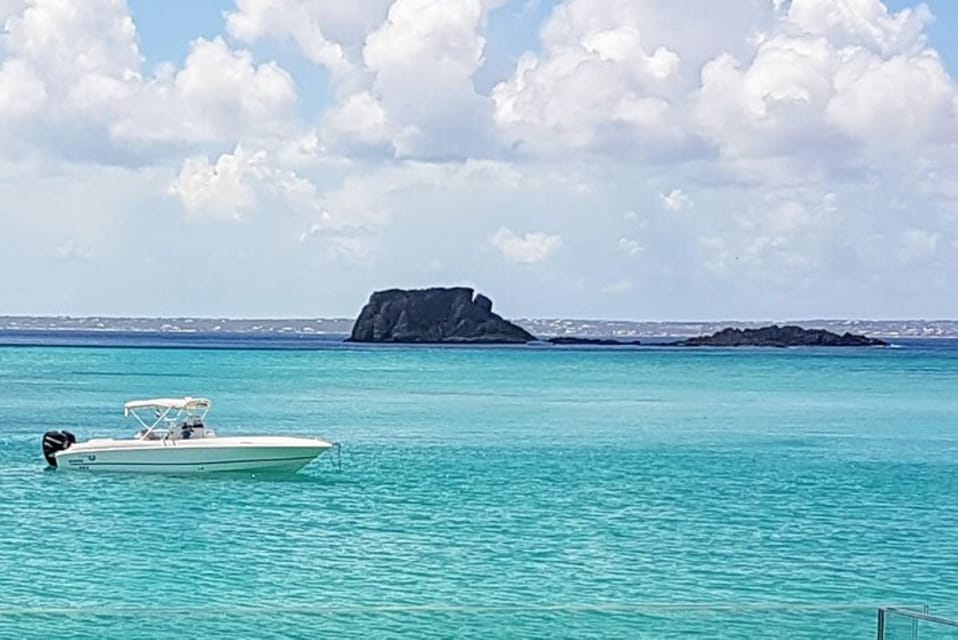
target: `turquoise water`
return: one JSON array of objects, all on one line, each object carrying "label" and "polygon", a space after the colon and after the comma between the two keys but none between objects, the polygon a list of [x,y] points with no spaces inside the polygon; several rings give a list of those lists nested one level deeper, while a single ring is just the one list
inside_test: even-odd
[{"label": "turquoise water", "polygon": [[[0,356],[0,637],[233,638],[337,637],[804,638],[873,638],[877,603],[928,605],[935,614],[958,615],[958,345],[940,342],[877,350],[594,350],[539,348],[332,348],[307,351],[4,347]],[[43,430],[65,427],[81,437],[127,435],[120,406],[134,397],[191,394],[214,398],[210,423],[221,433],[319,434],[342,443],[342,471],[322,458],[295,477],[153,477],[71,474],[46,470],[38,445]]]}]

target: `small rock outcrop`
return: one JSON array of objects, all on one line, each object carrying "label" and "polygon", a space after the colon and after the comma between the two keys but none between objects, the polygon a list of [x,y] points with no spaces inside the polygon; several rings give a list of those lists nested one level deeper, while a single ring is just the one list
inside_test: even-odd
[{"label": "small rock outcrop", "polygon": [[710,335],[690,338],[671,344],[681,346],[710,346],[727,347],[750,346],[774,347],[811,346],[844,347],[886,346],[888,344],[881,340],[847,332],[841,335],[823,329],[807,329],[792,325],[783,326],[774,325],[755,329],[745,329],[727,328]]},{"label": "small rock outcrop", "polygon": [[576,345],[599,346],[634,346],[641,345],[640,340],[621,340],[601,338],[591,338],[571,336],[557,336],[546,339],[546,342],[556,345]]},{"label": "small rock outcrop", "polygon": [[520,327],[492,312],[492,301],[484,295],[474,295],[473,289],[464,287],[413,290],[393,289],[374,292],[356,320],[348,341],[382,343],[474,343],[493,344],[524,343],[534,341],[535,337]]}]

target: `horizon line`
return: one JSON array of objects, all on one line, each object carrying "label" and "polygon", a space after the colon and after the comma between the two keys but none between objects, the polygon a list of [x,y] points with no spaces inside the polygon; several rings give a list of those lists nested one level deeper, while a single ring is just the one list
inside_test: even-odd
[{"label": "horizon line", "polygon": [[[747,323],[770,322],[774,323],[793,322],[958,322],[958,318],[934,317],[899,317],[893,318],[869,317],[810,316],[802,318],[796,317],[786,317],[691,319],[664,319],[605,318],[555,315],[556,316],[525,316],[501,317],[513,321],[553,321],[600,322],[613,323],[618,322],[672,324],[700,324],[705,323],[716,324],[726,322]],[[341,316],[265,316],[179,315],[139,315],[33,314],[0,314],[0,320],[42,319],[47,320],[67,319],[74,320],[198,320],[209,321],[218,320],[233,321],[355,321],[357,317]]]}]

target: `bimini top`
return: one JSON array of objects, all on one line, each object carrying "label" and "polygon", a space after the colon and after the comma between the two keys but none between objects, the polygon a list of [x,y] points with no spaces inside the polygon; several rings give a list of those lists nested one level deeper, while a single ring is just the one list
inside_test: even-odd
[{"label": "bimini top", "polygon": [[144,409],[160,409],[180,411],[194,411],[201,410],[208,411],[211,406],[211,400],[204,398],[183,397],[185,398],[160,398],[145,400],[138,400],[127,402],[124,406],[124,415],[129,415],[129,412]]}]

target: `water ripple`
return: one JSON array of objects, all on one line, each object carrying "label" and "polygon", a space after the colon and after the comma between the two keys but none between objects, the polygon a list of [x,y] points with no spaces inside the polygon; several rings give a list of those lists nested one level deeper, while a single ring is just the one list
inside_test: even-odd
[{"label": "water ripple", "polygon": [[[666,352],[606,359],[600,351],[537,357],[511,351],[310,352],[304,355],[219,351],[200,354],[60,349],[54,355],[34,350],[0,352],[0,439],[0,637],[92,636],[134,638],[217,636],[272,638],[331,636],[658,638],[869,637],[874,628],[874,610],[829,608],[839,603],[915,603],[958,614],[958,493],[956,367],[905,362],[899,352],[882,369],[875,359],[734,357],[702,358]],[[125,433],[102,408],[117,408],[128,396],[199,392],[213,395],[221,423],[245,432],[327,433],[344,441],[342,473],[322,459],[296,477],[159,477],[75,475],[43,470],[38,435],[51,426],[69,426],[81,436]],[[145,365],[167,374],[191,367],[190,389],[158,390],[132,373]],[[93,371],[94,364],[109,373],[78,387],[72,380],[43,390],[36,380],[56,381],[61,371]],[[937,371],[929,380],[907,377],[921,368]]]}]

